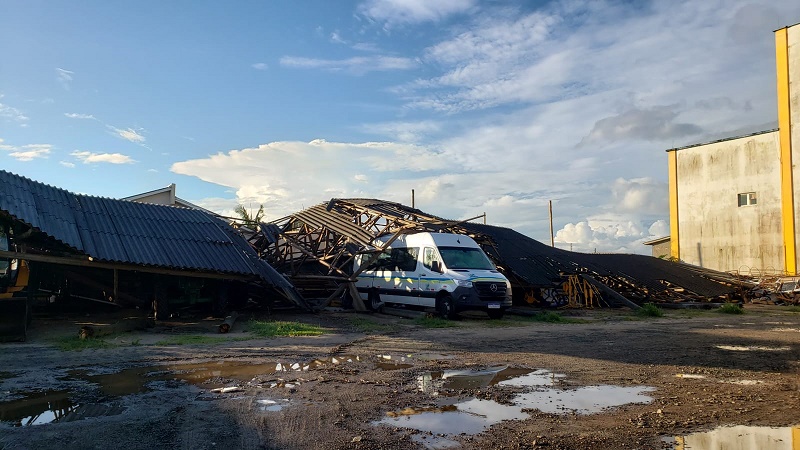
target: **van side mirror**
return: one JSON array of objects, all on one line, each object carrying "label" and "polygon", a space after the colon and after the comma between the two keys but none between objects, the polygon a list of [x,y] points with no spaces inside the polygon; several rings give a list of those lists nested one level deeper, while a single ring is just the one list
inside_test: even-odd
[{"label": "van side mirror", "polygon": [[442,265],[440,261],[432,261],[431,264],[431,270],[438,273],[443,273]]}]

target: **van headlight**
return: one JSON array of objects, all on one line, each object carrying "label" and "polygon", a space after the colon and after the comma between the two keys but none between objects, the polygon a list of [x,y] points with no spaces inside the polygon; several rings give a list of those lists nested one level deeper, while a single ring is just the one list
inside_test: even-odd
[{"label": "van headlight", "polygon": [[471,288],[473,287],[473,285],[472,281],[466,280],[456,280],[457,285],[458,287]]}]

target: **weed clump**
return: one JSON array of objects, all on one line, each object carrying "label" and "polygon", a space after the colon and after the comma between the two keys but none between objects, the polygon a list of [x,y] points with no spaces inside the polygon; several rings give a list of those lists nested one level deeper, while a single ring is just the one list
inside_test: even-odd
[{"label": "weed clump", "polygon": [[87,349],[96,349],[111,348],[117,346],[101,338],[93,337],[81,338],[77,336],[66,336],[56,339],[52,342],[60,351],[81,351]]},{"label": "weed clump", "polygon": [[318,336],[324,334],[325,330],[320,326],[298,322],[278,321],[254,321],[249,322],[247,329],[252,333],[258,336],[265,337],[288,336]]},{"label": "weed clump", "polygon": [[730,303],[726,303],[720,307],[717,311],[720,313],[731,314],[744,314],[744,309],[737,304]]},{"label": "weed clump", "polygon": [[636,311],[636,315],[643,317],[660,317],[664,315],[663,310],[653,303],[645,303],[641,308]]}]

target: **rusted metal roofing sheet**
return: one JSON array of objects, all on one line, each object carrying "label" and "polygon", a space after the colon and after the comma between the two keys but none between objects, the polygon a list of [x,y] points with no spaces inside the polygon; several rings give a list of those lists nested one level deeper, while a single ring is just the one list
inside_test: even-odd
[{"label": "rusted metal roofing sheet", "polygon": [[0,211],[30,226],[76,251],[100,261],[178,269],[249,275],[255,275],[279,286],[291,286],[284,278],[258,256],[248,243],[224,221],[202,211],[177,207],[140,203],[76,194],[0,170]]}]

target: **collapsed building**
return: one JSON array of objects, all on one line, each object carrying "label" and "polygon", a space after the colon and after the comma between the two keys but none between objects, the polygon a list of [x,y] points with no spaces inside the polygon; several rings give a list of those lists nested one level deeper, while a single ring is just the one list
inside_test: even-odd
[{"label": "collapsed building", "polygon": [[584,254],[550,247],[508,228],[470,222],[478,217],[463,221],[447,220],[401,204],[377,199],[332,199],[327,203],[319,204],[263,225],[258,233],[250,234],[249,241],[272,266],[284,273],[307,298],[324,298],[323,306],[351,290],[358,274],[352,271],[352,260],[358,253],[386,250],[375,245],[377,236],[391,236],[388,242],[403,234],[419,232],[444,232],[470,235],[512,283],[515,304],[569,305],[578,306],[622,305],[635,308],[646,302],[679,303],[699,301],[729,301],[742,295],[741,283],[732,275],[687,264],[640,255],[606,254]]},{"label": "collapsed building", "polygon": [[[265,301],[284,299],[309,310],[309,305],[287,280],[259,257],[244,238],[224,220],[199,210],[177,207],[142,203],[76,194],[0,170],[0,314],[0,318],[14,333],[24,336],[31,298],[42,294],[53,299],[84,299],[126,306],[153,307],[158,318],[168,317],[171,309],[187,304],[207,302],[219,312],[250,299]],[[11,287],[20,285],[20,276],[27,277],[27,289],[23,292]]]}]

